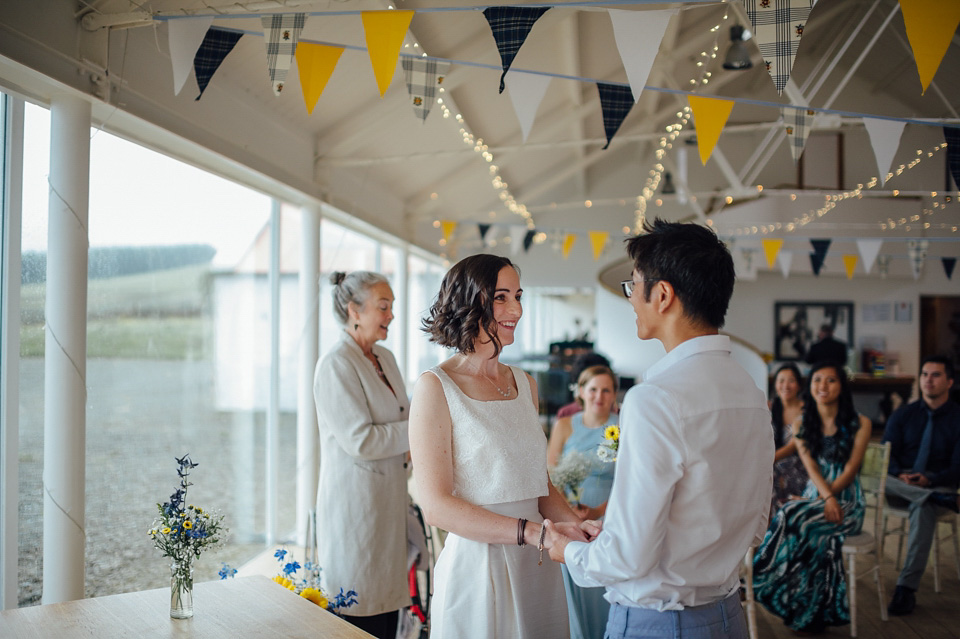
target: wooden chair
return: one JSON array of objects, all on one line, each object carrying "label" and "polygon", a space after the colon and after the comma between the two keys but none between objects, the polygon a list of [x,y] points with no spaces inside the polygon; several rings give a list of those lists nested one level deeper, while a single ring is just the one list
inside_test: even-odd
[{"label": "wooden chair", "polygon": [[[860,471],[860,481],[866,504],[874,508],[873,526],[872,531],[863,531],[859,534],[846,537],[841,551],[849,560],[847,572],[848,600],[850,612],[850,633],[852,637],[857,637],[857,613],[856,582],[860,577],[872,572],[877,588],[880,607],[881,619],[886,621],[888,617],[880,571],[885,516],[885,488],[890,456],[890,443],[869,443]],[[857,555],[873,555],[872,564],[864,573],[857,575]]]},{"label": "wooden chair", "polygon": [[[954,548],[954,562],[957,570],[958,578],[960,578],[960,536],[958,536],[958,515],[948,511],[938,516],[933,541],[934,557],[933,568],[935,592],[941,592],[939,568],[940,558],[940,545],[942,541],[948,541],[952,539]],[[901,563],[905,539],[908,533],[909,510],[905,508],[894,507],[887,504],[885,511],[885,517],[883,534],[884,538],[881,546],[885,546],[887,535],[898,535],[899,539],[896,563],[897,572],[901,569]],[[945,537],[940,536],[940,523],[947,523],[951,529],[951,534]],[[892,517],[899,518],[899,523],[892,527],[887,520]]]}]

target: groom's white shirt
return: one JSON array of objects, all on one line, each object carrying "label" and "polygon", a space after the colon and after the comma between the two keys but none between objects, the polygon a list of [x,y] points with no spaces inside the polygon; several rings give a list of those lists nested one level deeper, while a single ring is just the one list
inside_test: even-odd
[{"label": "groom's white shirt", "polygon": [[601,534],[592,543],[570,542],[563,555],[572,578],[581,586],[605,586],[610,603],[660,610],[677,610],[718,601],[738,589],[738,568],[749,546],[760,544],[767,526],[772,486],[774,447],[770,415],[764,395],[745,371],[730,356],[729,337],[709,334],[683,342],[648,370],[644,382],[628,390],[620,414],[621,438],[614,482]]}]

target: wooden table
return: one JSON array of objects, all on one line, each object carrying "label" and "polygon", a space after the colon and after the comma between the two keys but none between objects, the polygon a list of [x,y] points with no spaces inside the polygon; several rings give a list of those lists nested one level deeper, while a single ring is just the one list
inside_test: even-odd
[{"label": "wooden table", "polygon": [[194,618],[176,621],[169,616],[169,588],[138,592],[9,610],[0,612],[0,637],[14,639],[63,637],[101,639],[148,637],[152,639],[199,637],[207,638],[280,637],[289,638],[370,639],[370,635],[261,575],[194,584]]}]

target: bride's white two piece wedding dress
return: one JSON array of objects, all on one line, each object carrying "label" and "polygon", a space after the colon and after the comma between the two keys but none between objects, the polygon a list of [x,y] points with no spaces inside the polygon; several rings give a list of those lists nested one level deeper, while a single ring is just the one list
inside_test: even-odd
[{"label": "bride's white two piece wedding dress", "polygon": [[[450,533],[435,566],[436,583],[431,612],[431,639],[565,639],[569,637],[568,618],[560,567],[545,556],[539,567],[537,547],[481,543]],[[454,495],[498,514],[541,522],[537,498],[547,495],[546,441],[532,402],[529,383],[522,369],[511,367],[519,392],[516,398],[499,401],[479,401],[466,396],[441,368],[430,369],[441,381],[452,421],[452,448],[454,479]]]}]

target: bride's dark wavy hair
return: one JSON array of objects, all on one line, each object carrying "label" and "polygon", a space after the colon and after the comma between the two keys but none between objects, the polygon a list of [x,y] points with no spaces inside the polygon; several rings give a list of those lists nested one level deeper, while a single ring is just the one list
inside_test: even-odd
[{"label": "bride's dark wavy hair", "polygon": [[422,321],[422,330],[429,335],[429,340],[442,346],[456,349],[459,353],[472,353],[482,329],[489,335],[494,345],[494,358],[502,351],[502,345],[497,336],[497,327],[493,314],[493,304],[499,272],[505,267],[513,267],[519,274],[519,270],[508,258],[489,254],[479,254],[465,258],[454,265],[443,278],[437,298]]},{"label": "bride's dark wavy hair", "polygon": [[844,367],[837,362],[823,361],[814,364],[809,372],[805,389],[805,402],[798,437],[804,441],[810,454],[816,459],[824,446],[823,426],[812,391],[812,384],[815,372],[827,368],[833,368],[840,381],[841,389],[838,401],[838,411],[835,421],[837,429],[838,459],[833,461],[846,461],[851,453],[858,423],[858,414],[854,406],[849,382]]}]

